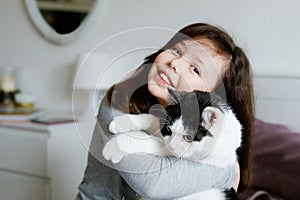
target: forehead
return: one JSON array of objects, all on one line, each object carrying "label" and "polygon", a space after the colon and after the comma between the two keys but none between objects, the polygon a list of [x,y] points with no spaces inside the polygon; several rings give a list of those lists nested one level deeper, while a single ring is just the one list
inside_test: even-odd
[{"label": "forehead", "polygon": [[205,55],[209,57],[213,57],[217,56],[217,53],[215,51],[212,43],[206,40],[196,40],[192,39],[190,40],[184,40],[180,42],[178,42],[175,46],[181,47],[183,51],[184,49],[186,53],[191,53],[195,55],[195,56],[199,55],[203,56]]},{"label": "forehead", "polygon": [[205,66],[210,68],[214,68],[219,72],[223,72],[227,69],[228,65],[228,59],[224,56],[217,53],[216,52],[213,43],[206,39],[200,39],[194,40],[196,39],[193,39],[189,40],[184,40],[180,42],[179,42],[174,46],[177,46],[182,50],[185,55],[184,56],[195,59]]}]

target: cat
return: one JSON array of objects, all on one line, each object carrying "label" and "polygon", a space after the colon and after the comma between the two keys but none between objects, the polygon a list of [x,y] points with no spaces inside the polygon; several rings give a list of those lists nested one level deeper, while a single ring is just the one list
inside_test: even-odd
[{"label": "cat", "polygon": [[[149,153],[160,156],[173,156],[185,158],[198,162],[219,167],[226,167],[234,164],[237,160],[236,149],[241,146],[242,127],[231,109],[217,94],[199,91],[187,92],[181,92],[169,89],[172,104],[166,107],[164,114],[141,114],[135,115],[127,114],[115,117],[109,126],[109,130],[113,133],[118,134],[106,143],[102,152],[105,159],[110,160],[114,163],[120,162],[124,156],[134,153]],[[193,194],[179,199],[183,200],[194,199],[237,199],[237,195],[234,189],[212,189]]]}]

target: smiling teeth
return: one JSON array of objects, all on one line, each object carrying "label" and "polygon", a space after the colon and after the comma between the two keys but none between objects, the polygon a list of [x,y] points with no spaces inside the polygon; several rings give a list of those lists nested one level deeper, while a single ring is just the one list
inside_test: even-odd
[{"label": "smiling teeth", "polygon": [[162,79],[168,84],[170,85],[171,84],[168,78],[164,73],[161,73],[159,74]]}]

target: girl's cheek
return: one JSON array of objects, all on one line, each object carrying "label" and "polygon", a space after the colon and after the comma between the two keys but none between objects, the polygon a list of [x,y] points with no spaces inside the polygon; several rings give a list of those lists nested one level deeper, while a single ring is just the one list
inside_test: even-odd
[{"label": "girl's cheek", "polygon": [[194,80],[190,77],[191,78],[185,78],[182,76],[181,76],[176,87],[177,90],[181,91],[192,92],[193,90],[197,90],[205,92],[208,92],[209,90],[209,88],[207,84],[202,80]]},{"label": "girl's cheek", "polygon": [[154,63],[159,63],[164,64],[168,63],[171,58],[171,57],[168,52],[164,51],[165,52],[160,53],[156,58],[154,61]]},{"label": "girl's cheek", "polygon": [[155,58],[154,63],[158,63],[162,62],[163,58],[162,53],[160,54]]},{"label": "girl's cheek", "polygon": [[193,91],[194,89],[187,79],[182,76],[181,76],[177,84],[176,89],[180,91],[184,91],[189,92]]}]

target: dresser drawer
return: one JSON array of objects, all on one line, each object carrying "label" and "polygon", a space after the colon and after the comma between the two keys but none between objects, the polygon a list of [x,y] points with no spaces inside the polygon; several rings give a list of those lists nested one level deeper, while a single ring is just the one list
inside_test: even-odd
[{"label": "dresser drawer", "polygon": [[47,167],[47,140],[48,134],[44,132],[40,132],[23,130],[13,129],[2,127],[0,129],[0,168],[7,169],[12,171],[16,171],[28,174],[31,174],[39,176],[46,177]]},{"label": "dresser drawer", "polygon": [[0,171],[0,199],[3,200],[50,200],[50,186],[49,181],[50,180],[33,177],[10,173]]}]

